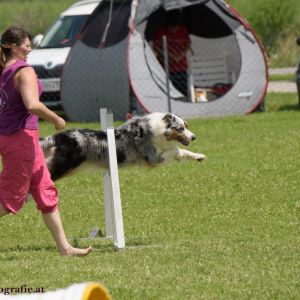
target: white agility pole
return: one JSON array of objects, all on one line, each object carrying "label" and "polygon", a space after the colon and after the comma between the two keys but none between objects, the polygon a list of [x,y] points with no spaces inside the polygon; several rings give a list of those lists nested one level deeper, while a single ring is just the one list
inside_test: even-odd
[{"label": "white agility pole", "polygon": [[105,171],[104,178],[105,217],[106,233],[106,237],[114,237],[114,245],[119,249],[125,248],[125,244],[124,231],[121,201],[119,179],[117,157],[116,150],[115,137],[113,125],[113,114],[108,112],[100,109],[101,123],[104,118],[106,123],[100,124],[106,126],[108,149],[109,171]]},{"label": "white agility pole", "polygon": [[[105,170],[104,173],[103,177],[104,185],[104,198],[105,220],[105,234],[107,238],[113,238],[113,218],[112,209],[113,211],[112,202],[111,184],[110,179],[109,170]],[[101,108],[100,111],[100,120],[101,130],[106,131],[108,127],[112,127],[113,125],[113,120],[108,120],[107,117],[107,109],[105,108]]]},{"label": "white agility pole", "polygon": [[114,129],[112,126],[107,129],[107,135],[109,155],[109,167],[110,173],[111,189],[113,212],[113,219],[114,239],[114,243],[117,248],[121,249],[125,247],[124,231],[123,222],[121,202],[120,189],[119,182],[118,167],[116,149]]},{"label": "white agility pole", "polygon": [[[101,129],[107,133],[108,161],[109,170],[105,170],[103,174],[104,190],[104,205],[105,227],[105,238],[113,238],[115,247],[118,249],[122,249],[125,248],[125,243],[123,222],[121,202],[118,168],[116,149],[114,129],[113,126],[113,113],[108,113],[106,108],[100,108],[100,123]],[[101,231],[98,226],[90,232],[89,238],[95,238]]]}]

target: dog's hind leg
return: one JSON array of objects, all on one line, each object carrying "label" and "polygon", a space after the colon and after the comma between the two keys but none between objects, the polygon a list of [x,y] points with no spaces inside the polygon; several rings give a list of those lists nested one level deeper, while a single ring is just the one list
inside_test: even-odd
[{"label": "dog's hind leg", "polygon": [[164,162],[164,158],[160,155],[150,155],[148,154],[145,158],[145,159],[149,164],[154,166],[157,165],[158,165]]},{"label": "dog's hind leg", "polygon": [[156,166],[154,165],[158,165],[164,162],[164,157],[162,157],[162,155],[157,153],[156,149],[152,146],[149,146],[149,145],[145,147],[144,152],[145,153],[144,156],[145,160],[151,165]]}]

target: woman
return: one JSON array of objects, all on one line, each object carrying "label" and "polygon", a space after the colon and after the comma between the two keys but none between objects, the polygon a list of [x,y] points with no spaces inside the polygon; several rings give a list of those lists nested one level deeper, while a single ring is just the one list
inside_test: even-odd
[{"label": "woman", "polygon": [[33,69],[26,63],[27,57],[31,50],[31,37],[26,31],[19,27],[10,27],[1,35],[0,56],[0,151],[3,167],[0,177],[0,217],[10,213],[16,214],[22,207],[29,191],[36,202],[37,209],[41,211],[43,218],[55,241],[59,252],[61,256],[84,256],[93,251],[91,247],[84,249],[73,248],[67,241],[61,221],[57,205],[58,201],[56,189],[48,171],[43,153],[39,144],[38,117],[53,123],[56,130],[62,130],[65,126],[65,121],[47,108],[44,104],[39,101],[39,97],[42,91],[42,86]]}]

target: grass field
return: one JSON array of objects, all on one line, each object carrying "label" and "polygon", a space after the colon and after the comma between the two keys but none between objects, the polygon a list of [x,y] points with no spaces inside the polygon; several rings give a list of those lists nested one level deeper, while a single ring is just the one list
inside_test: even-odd
[{"label": "grass field", "polygon": [[269,80],[272,81],[294,81],[294,82],[296,81],[295,77],[296,77],[294,73],[289,73],[291,74],[269,74]]},{"label": "grass field", "polygon": [[[103,228],[102,179],[100,174],[84,174],[56,183],[60,193],[60,209],[67,236],[77,238],[72,242],[81,246],[93,245],[94,251],[90,256],[83,258],[59,258],[52,240],[32,202],[26,205],[19,215],[6,217],[0,220],[0,287],[18,287],[25,283],[28,287],[43,287],[47,290],[65,287],[73,283],[92,281],[102,282],[110,291],[115,299],[300,299],[300,238],[299,234],[300,210],[300,154],[299,150],[300,130],[300,120],[297,96],[292,94],[277,94],[267,96],[267,112],[235,117],[189,120],[190,127],[199,137],[191,146],[191,150],[200,151],[209,157],[204,163],[174,163],[148,171],[134,167],[120,172],[123,213],[127,248],[120,252],[114,250],[110,240],[80,240],[79,237],[87,237],[90,230],[97,225]],[[41,123],[41,135],[51,134],[53,130],[47,123]],[[98,124],[71,124],[67,127],[80,127],[99,128]]]}]

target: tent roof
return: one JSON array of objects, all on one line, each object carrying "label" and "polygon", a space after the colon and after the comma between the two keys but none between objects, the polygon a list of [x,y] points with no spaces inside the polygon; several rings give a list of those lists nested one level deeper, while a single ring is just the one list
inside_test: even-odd
[{"label": "tent roof", "polygon": [[[147,40],[151,40],[156,29],[166,22],[166,14],[168,10],[183,8],[182,12],[183,22],[188,29],[190,34],[202,37],[213,38],[228,36],[242,25],[239,18],[235,16],[222,0],[137,0],[136,12],[133,8],[133,0],[103,0],[95,10],[88,20],[81,32],[81,39],[86,45],[94,47],[111,46],[126,38],[128,34],[128,29],[129,21],[132,17],[136,26],[143,24],[148,21],[147,27],[144,33]],[[111,6],[113,10],[111,22],[109,22],[111,14]]]},{"label": "tent roof", "polygon": [[[166,11],[182,8],[191,12],[189,16],[193,19],[200,19],[197,16],[198,10],[193,11],[195,6],[200,7],[202,11],[204,5],[210,10],[211,10],[220,17],[231,30],[235,30],[237,28],[241,25],[239,18],[229,9],[226,3],[222,0],[150,0],[137,0],[137,6],[135,15],[134,22],[137,25],[147,19],[152,13],[156,11],[160,8]],[[124,6],[129,8],[133,1],[131,0],[103,0],[99,5],[98,9],[102,9],[103,6],[109,7],[112,1],[113,7],[117,7],[119,11],[119,9]],[[212,27],[217,24],[212,24],[211,27]]]},{"label": "tent roof", "polygon": [[148,1],[138,0],[137,16],[136,17],[135,22],[138,23],[145,19],[146,18],[154,11],[160,7],[162,7],[166,10],[169,10],[181,8],[192,5],[199,4],[210,1],[211,0],[160,0],[156,0]]}]

